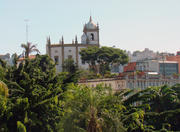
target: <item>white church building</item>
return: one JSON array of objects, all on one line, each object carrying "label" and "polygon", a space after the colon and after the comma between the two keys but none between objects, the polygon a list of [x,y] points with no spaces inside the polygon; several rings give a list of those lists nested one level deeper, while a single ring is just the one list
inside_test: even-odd
[{"label": "white church building", "polygon": [[46,51],[47,54],[54,60],[56,64],[56,68],[57,72],[61,72],[63,70],[62,67],[63,64],[66,59],[71,58],[73,59],[76,64],[77,64],[79,68],[88,69],[88,64],[86,63],[82,63],[81,57],[79,53],[82,48],[86,48],[90,46],[100,46],[99,39],[99,25],[94,23],[93,24],[92,18],[90,15],[90,19],[88,23],[84,25],[83,31],[83,35],[81,37],[81,43],[78,43],[77,36],[75,37],[75,41],[72,41],[72,43],[69,43],[65,44],[64,41],[63,36],[62,39],[58,42],[60,43],[55,44],[51,44],[51,42],[50,37],[47,38]]}]

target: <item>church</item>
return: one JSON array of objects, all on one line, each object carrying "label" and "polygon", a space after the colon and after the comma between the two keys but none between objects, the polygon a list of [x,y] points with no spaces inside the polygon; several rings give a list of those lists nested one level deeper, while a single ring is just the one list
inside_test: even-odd
[{"label": "church", "polygon": [[64,39],[63,36],[59,42],[60,43],[55,44],[51,44],[51,42],[50,37],[47,38],[46,51],[47,54],[54,60],[56,64],[56,68],[57,72],[59,72],[63,71],[62,67],[65,60],[68,59],[72,58],[79,68],[86,69],[89,67],[87,63],[82,63],[81,57],[79,53],[82,50],[80,49],[86,48],[90,46],[100,46],[99,39],[99,25],[94,23],[92,20],[92,17],[90,16],[89,22],[84,25],[83,30],[83,34],[81,37],[81,43],[78,42],[77,37],[76,35],[75,39],[76,40],[71,42],[73,43],[64,43]]}]

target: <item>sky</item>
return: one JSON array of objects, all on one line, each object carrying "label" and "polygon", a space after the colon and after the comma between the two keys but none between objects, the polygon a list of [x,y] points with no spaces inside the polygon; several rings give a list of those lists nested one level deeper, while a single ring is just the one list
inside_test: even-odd
[{"label": "sky", "polygon": [[26,24],[25,20],[28,19],[28,41],[38,45],[37,47],[43,55],[46,53],[46,37],[50,35],[52,43],[58,43],[62,35],[64,36],[65,43],[71,43],[76,34],[78,36],[78,40],[80,43],[83,27],[83,25],[88,22],[91,14],[94,23],[99,23],[100,29],[100,42],[101,46],[112,46],[114,45],[118,48],[129,51],[143,50],[145,47],[155,51],[176,53],[180,48],[180,0],[0,0],[0,54],[10,53],[11,54],[15,53],[20,54],[22,51],[21,44],[26,42]]}]

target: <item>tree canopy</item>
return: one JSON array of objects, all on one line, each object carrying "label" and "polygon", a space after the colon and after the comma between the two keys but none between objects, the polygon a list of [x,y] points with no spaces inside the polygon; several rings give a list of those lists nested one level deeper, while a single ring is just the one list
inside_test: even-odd
[{"label": "tree canopy", "polygon": [[0,95],[6,97],[8,96],[8,90],[7,86],[4,82],[0,81]]},{"label": "tree canopy", "polygon": [[27,131],[34,131],[38,130],[45,131],[57,131],[56,127],[63,113],[62,110],[62,105],[60,100],[60,96],[62,92],[61,84],[62,84],[61,76],[56,74],[54,62],[46,55],[41,56],[37,55],[35,59],[31,60],[26,60],[26,62],[19,65],[19,67],[13,67],[9,68],[4,79],[6,81],[8,89],[9,87],[10,94],[8,98],[3,105],[6,105],[4,112],[3,118],[0,118],[0,128],[9,131],[15,131],[18,126],[20,127],[24,126]]},{"label": "tree canopy", "polygon": [[91,47],[89,47],[81,50],[80,52],[81,58],[84,63],[88,63],[90,67],[90,69],[96,72],[98,72],[98,71],[103,75],[104,75],[106,71],[110,71],[110,66],[113,64],[121,64],[123,65],[127,63],[128,61],[128,55],[122,50],[117,48],[107,47],[103,47],[99,48],[95,46]]},{"label": "tree canopy", "polygon": [[25,54],[25,58],[28,58],[31,53],[34,52],[40,53],[38,49],[37,50],[36,45],[31,44],[33,43],[28,42],[27,44],[21,44],[21,46],[24,50],[23,53]]},{"label": "tree canopy", "polygon": [[[98,85],[96,87],[82,86],[77,84],[79,76],[79,70],[72,73],[65,72],[57,73],[55,68],[55,64],[52,59],[46,55],[36,55],[36,58],[31,60],[27,59],[17,67],[16,65],[12,66],[8,66],[4,61],[0,61],[0,131],[3,132],[32,132],[36,131],[49,132],[77,132],[121,132],[125,131],[130,132],[142,132],[165,131],[180,131],[180,85],[178,84],[171,87],[168,86],[152,87],[142,90],[132,90],[126,89],[119,91],[114,91],[109,87]],[[101,52],[105,59],[106,57],[106,52]],[[113,63],[118,63],[115,59]],[[97,63],[101,60],[97,59]]]},{"label": "tree canopy", "polygon": [[75,64],[73,59],[71,58],[69,58],[65,60],[62,67],[63,67],[63,71],[66,72],[72,73],[72,74],[76,72],[78,69],[78,68],[77,64]]}]

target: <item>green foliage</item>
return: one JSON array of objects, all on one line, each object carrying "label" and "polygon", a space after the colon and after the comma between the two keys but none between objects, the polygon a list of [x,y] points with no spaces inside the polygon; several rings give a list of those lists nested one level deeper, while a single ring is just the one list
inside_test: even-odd
[{"label": "green foliage", "polygon": [[[77,70],[69,72],[56,73],[55,64],[47,55],[37,55],[34,60],[25,59],[25,62],[20,64],[19,67],[5,65],[7,64],[0,60],[0,131],[5,132],[12,132],[16,131],[23,132],[27,131],[29,132],[40,131],[44,132],[48,131],[53,132],[59,131],[72,132],[120,132],[126,131],[131,132],[142,132],[165,131],[180,131],[180,89],[180,85],[178,84],[172,87],[167,86],[155,87],[151,87],[144,90],[130,90],[114,91],[109,87],[104,87],[101,85],[97,85],[97,87],[92,88],[85,86],[81,86],[77,85],[78,80],[80,77],[85,78],[97,78],[102,76],[91,71],[84,71],[84,73]],[[115,53],[120,53],[112,48],[102,48],[100,52],[102,56],[94,61],[95,60],[89,60],[89,64],[96,64],[96,62],[100,64],[111,63],[116,63],[120,62]],[[104,76],[108,77],[115,76],[106,70]],[[96,52],[96,56],[100,53],[98,48],[92,49],[90,51]],[[113,56],[115,59],[111,62],[108,59]],[[111,55],[110,52],[116,52]],[[17,58],[14,61],[16,65]]]},{"label": "green foliage", "polygon": [[79,80],[90,79],[94,79],[107,78],[111,78],[116,77],[119,75],[115,73],[111,73],[110,71],[107,71],[103,77],[101,74],[97,73],[95,73],[92,71],[81,69],[79,69],[80,73],[79,74]]},{"label": "green foliage", "polygon": [[179,101],[180,99],[180,84],[177,84],[172,87],[172,88],[177,94]]},{"label": "green foliage", "polygon": [[7,99],[3,96],[0,95],[0,101],[1,99],[0,104],[0,118],[2,118],[6,111],[7,107],[6,104],[7,106]]},{"label": "green foliage", "polygon": [[[81,56],[82,61],[88,63],[90,68],[90,70],[94,71],[96,74],[99,71],[100,74],[104,75],[107,72],[105,71],[110,71],[110,65],[117,64],[121,64],[123,65],[127,63],[128,61],[128,57],[125,51],[116,48],[108,47],[100,47],[102,48],[94,47],[88,47],[88,48],[81,50],[80,54]],[[99,66],[99,70],[98,68]]]},{"label": "green foliage", "polygon": [[26,132],[26,128],[22,122],[18,121],[17,122],[17,131],[20,132]]},{"label": "green foliage", "polygon": [[103,87],[100,85],[95,88],[91,88],[83,86],[78,86],[71,84],[69,87],[68,91],[64,93],[64,96],[66,100],[65,107],[65,114],[61,124],[65,131],[71,132],[72,131],[86,131],[90,132],[99,131],[97,132],[106,131],[125,131],[125,128],[123,127],[121,122],[117,116],[120,113],[116,112],[115,111],[115,114],[113,109],[120,108],[119,112],[123,110],[125,106],[121,106],[120,102],[119,101],[121,100],[114,100],[114,104],[109,104],[113,106],[114,107],[109,107],[108,105],[111,100],[114,97],[112,91],[109,87]]},{"label": "green foliage", "polygon": [[4,81],[4,78],[8,69],[8,67],[6,62],[0,59],[0,80]]},{"label": "green foliage", "polygon": [[96,64],[98,52],[99,48],[96,46],[90,46],[90,47],[82,49],[80,52],[81,58],[84,63],[86,62],[87,63],[90,65],[95,65]]},{"label": "green foliage", "polygon": [[100,67],[100,72],[103,76],[106,72],[106,71],[110,71],[110,67],[108,66],[115,64],[121,64],[123,65],[127,63],[128,61],[128,57],[126,53],[124,51],[117,48],[107,47],[103,47],[99,49],[98,53],[97,62],[99,63]]},{"label": "green foliage", "polygon": [[0,82],[0,96],[2,96],[7,97],[8,95],[8,89],[6,85],[6,84],[1,81]]},{"label": "green foliage", "polygon": [[[169,124],[169,126],[167,130],[175,130],[175,131],[179,130],[179,118],[180,120],[179,113],[179,102],[176,91],[172,89],[175,87],[162,86],[160,87],[151,87],[141,91],[135,93],[128,97],[130,98],[126,99],[124,103],[129,110],[135,109],[133,110],[143,110],[145,111],[144,116],[141,120],[141,123],[142,121],[144,128],[142,129],[146,130],[148,126],[153,126],[152,129],[155,130],[165,130],[164,125],[165,124]],[[149,108],[146,106],[149,105]],[[132,104],[136,104],[135,106]],[[131,128],[135,128],[134,126]],[[137,126],[139,125],[134,125]]]},{"label": "green foliage", "polygon": [[98,71],[97,66],[96,66],[98,54],[99,48],[96,46],[90,46],[90,47],[82,49],[80,52],[81,58],[83,63],[88,63],[91,71],[95,72],[96,74]]},{"label": "green foliage", "polygon": [[7,98],[7,103],[3,103],[4,112],[2,120],[0,120],[0,124],[5,123],[9,131],[16,130],[17,126],[17,121],[22,122],[28,131],[34,131],[38,130],[45,131],[57,131],[56,127],[63,113],[62,108],[62,104],[60,100],[60,95],[62,92],[61,84],[62,86],[62,80],[60,76],[56,74],[55,65],[54,63],[48,56],[44,55],[43,56],[37,55],[35,59],[31,60],[27,59],[25,62],[20,64],[19,67],[13,67],[9,68],[6,74],[4,79],[9,89],[10,93],[8,100]]},{"label": "green foliage", "polygon": [[72,74],[76,72],[78,69],[77,65],[75,64],[73,59],[71,58],[67,59],[66,59],[63,64],[63,70],[64,72],[68,72]]},{"label": "green foliage", "polygon": [[25,58],[28,58],[31,53],[34,52],[40,53],[38,49],[37,50],[36,45],[31,44],[33,43],[28,42],[27,44],[21,44],[21,46],[24,50],[23,53],[25,54]]},{"label": "green foliage", "polygon": [[80,77],[79,75],[80,79],[80,80],[87,79],[91,79],[104,78],[100,75],[102,74],[93,73],[95,72],[87,70],[82,69],[78,70],[80,71]]},{"label": "green foliage", "polygon": [[98,53],[98,57],[97,62],[98,62],[100,66],[100,70],[101,74],[103,74],[104,75],[106,71],[110,71],[109,65],[116,64],[121,64],[123,65],[127,63],[128,61],[128,57],[126,53],[124,51],[117,48],[107,47],[103,47],[99,49]]}]

